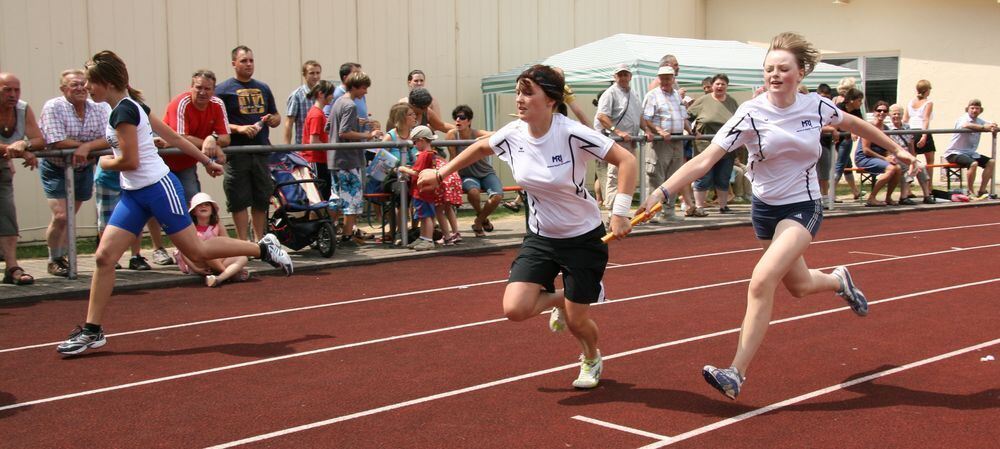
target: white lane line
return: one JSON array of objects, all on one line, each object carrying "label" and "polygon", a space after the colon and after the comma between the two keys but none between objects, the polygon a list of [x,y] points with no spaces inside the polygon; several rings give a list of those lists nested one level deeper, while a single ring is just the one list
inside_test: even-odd
[{"label": "white lane line", "polygon": [[[235,364],[130,383],[90,390],[4,406],[0,407],[0,411],[95,394],[119,390],[235,369],[334,351],[455,330],[480,326],[506,321],[506,317],[488,320],[364,341],[340,345]],[[698,290],[749,282],[749,278],[712,284],[665,291],[617,299],[595,304],[594,307],[640,299],[663,296]],[[649,348],[655,349],[731,333],[739,330],[738,328],[675,341]],[[922,294],[939,292],[967,286],[972,286],[996,281],[1000,278],[919,292],[914,294],[898,296],[894,298],[900,299]],[[791,320],[848,310],[848,306],[794,317]],[[859,265],[879,263],[897,259],[881,259],[855,263],[850,265]],[[880,301],[869,301],[870,305],[889,301],[894,299],[885,299]],[[620,355],[631,355],[636,351],[628,351]],[[772,323],[781,323],[791,319],[786,318]],[[943,252],[933,252],[926,255],[935,255]],[[604,359],[612,359],[616,357],[608,355]],[[986,247],[996,247],[1000,244],[993,244]],[[954,251],[946,249],[945,253]]]},{"label": "white lane line", "polygon": [[878,372],[842,383],[817,390],[792,398],[782,401],[684,433],[659,442],[644,446],[640,449],[654,449],[663,447],[713,431],[727,426],[807,400],[856,385],[946,359],[984,348],[1000,344],[1000,338],[996,339],[910,363],[894,368]]},{"label": "white lane line", "polygon": [[[457,290],[502,283],[507,283],[505,279],[468,284],[464,284],[390,294],[372,297],[291,308],[227,317],[161,326],[109,334],[105,337],[115,337],[138,334],[209,324],[290,313],[381,300],[453,290]],[[894,233],[877,234],[818,241],[811,243],[815,245],[885,237],[897,237],[902,235],[935,232],[1000,225],[1000,222],[896,232]],[[624,264],[609,267],[609,269],[633,267],[656,263],[662,263],[751,252],[763,250],[758,247],[745,249],[676,257]],[[10,348],[0,349],[1,353],[50,347],[60,344],[62,341],[49,342]]]},{"label": "white lane line", "polygon": [[604,427],[649,438],[662,441],[669,441],[671,437],[665,436],[642,430],[616,424],[579,415],[571,417],[573,419]]},{"label": "white lane line", "polygon": [[895,255],[876,253],[871,252],[855,251],[850,251],[849,254],[873,255],[876,256],[890,258],[897,258],[900,256]]},{"label": "white lane line", "polygon": [[[437,400],[460,395],[565,370],[579,368],[579,362],[564,365],[480,384],[401,402],[350,414],[258,435],[209,447],[212,449],[222,449],[270,439],[351,420]],[[740,328],[735,328],[645,347],[605,356],[605,361],[687,343],[740,332]],[[913,293],[871,302],[870,305],[882,303],[934,293],[997,282],[1000,278],[986,280]],[[848,306],[772,321],[770,325],[775,325],[848,310]]]},{"label": "white lane line", "polygon": [[621,264],[611,262],[607,262],[607,266],[610,267],[619,267],[623,265]]}]

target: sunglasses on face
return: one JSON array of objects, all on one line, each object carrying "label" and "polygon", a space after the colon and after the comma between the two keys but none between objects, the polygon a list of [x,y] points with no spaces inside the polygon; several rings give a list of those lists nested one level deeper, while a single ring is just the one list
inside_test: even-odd
[{"label": "sunglasses on face", "polygon": [[888,113],[888,110],[886,109],[877,109],[876,108],[875,113]]},{"label": "sunglasses on face", "polygon": [[463,115],[457,115],[453,117],[455,118],[453,119],[458,120],[467,120],[467,117]]}]

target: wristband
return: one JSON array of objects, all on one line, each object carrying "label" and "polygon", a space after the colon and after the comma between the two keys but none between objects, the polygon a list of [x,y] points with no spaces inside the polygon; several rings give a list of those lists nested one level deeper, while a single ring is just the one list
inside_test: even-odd
[{"label": "wristband", "polygon": [[632,196],[627,194],[618,193],[615,196],[613,203],[612,214],[623,217],[628,217],[630,212],[632,200]]},{"label": "wristband", "polygon": [[435,172],[437,180],[439,184],[443,184],[443,180],[442,176],[439,171],[439,170],[436,169]]},{"label": "wristband", "polygon": [[669,191],[665,188],[667,187],[661,185],[661,186],[658,187],[658,190],[663,194],[664,198],[665,201],[669,199],[670,195]]}]

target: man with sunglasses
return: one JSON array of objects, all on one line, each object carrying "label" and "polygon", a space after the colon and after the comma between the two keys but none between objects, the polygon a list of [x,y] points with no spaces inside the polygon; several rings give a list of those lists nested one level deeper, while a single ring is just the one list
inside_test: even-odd
[{"label": "man with sunglasses", "polygon": [[[485,232],[491,232],[495,229],[488,218],[502,201],[503,191],[503,186],[493,167],[489,158],[484,158],[458,171],[462,180],[462,188],[467,193],[468,199],[476,213],[476,217],[472,228],[477,238],[485,236]],[[446,139],[451,140],[469,140],[489,136],[489,131],[476,130],[471,127],[473,112],[468,105],[459,105],[452,112],[452,116],[455,122],[455,129],[448,131]],[[455,159],[467,146],[449,147],[450,159]],[[481,201],[481,194],[484,190],[488,193],[489,197],[484,206]]]}]

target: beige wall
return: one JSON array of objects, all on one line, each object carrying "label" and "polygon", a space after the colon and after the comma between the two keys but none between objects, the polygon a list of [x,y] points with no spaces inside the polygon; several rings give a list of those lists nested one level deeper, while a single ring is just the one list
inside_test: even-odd
[{"label": "beige wall", "polygon": [[[934,103],[933,128],[952,128],[971,97],[981,99],[985,107],[984,118],[1000,122],[1000,89],[996,88],[1000,75],[1000,52],[996,44],[1000,39],[1000,5],[994,0],[911,1],[907,0],[854,1],[847,5],[835,5],[830,1],[770,0],[766,2],[740,2],[720,0],[706,0],[706,38],[766,42],[782,31],[795,31],[803,34],[827,55],[838,53],[854,55],[898,55],[900,59],[898,99],[904,104],[914,98],[916,81],[926,79],[933,83],[931,98]],[[939,158],[950,141],[950,135],[936,135],[935,140]],[[981,140],[979,151],[990,154],[991,138],[986,134]]]},{"label": "beige wall", "polygon": [[[270,85],[282,110],[288,94],[300,84],[300,62],[311,58],[323,63],[325,79],[338,79],[337,70],[342,61],[359,61],[374,81],[367,99],[371,113],[383,122],[392,103],[407,93],[405,79],[409,69],[420,68],[427,73],[428,85],[447,115],[456,104],[467,103],[477,112],[477,124],[481,124],[482,102],[479,88],[481,77],[517,66],[598,39],[622,32],[698,38],[705,35],[705,0],[624,0],[616,2],[601,0],[279,0],[0,0],[0,70],[16,73],[22,80],[23,96],[38,114],[45,100],[58,95],[58,73],[65,68],[80,67],[89,56],[102,49],[115,50],[129,65],[132,85],[144,91],[153,112],[161,113],[169,99],[189,86],[189,75],[197,68],[211,68],[222,80],[232,75],[229,51],[239,43],[255,49],[256,78]],[[49,214],[36,172],[20,169],[14,177],[22,242],[42,239]],[[92,234],[95,218],[93,201],[88,201],[79,215],[81,234]],[[202,171],[203,189],[222,200],[221,180],[209,180]],[[282,143],[283,129],[272,130],[272,143]]]}]

